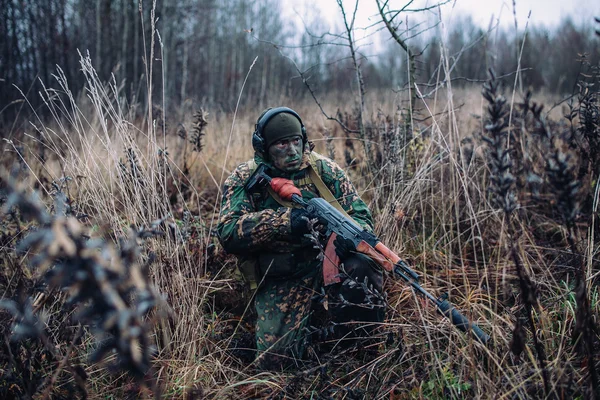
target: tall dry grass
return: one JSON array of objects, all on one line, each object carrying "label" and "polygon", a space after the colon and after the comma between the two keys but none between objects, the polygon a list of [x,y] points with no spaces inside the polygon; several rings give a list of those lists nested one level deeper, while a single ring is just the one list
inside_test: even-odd
[{"label": "tall dry grass", "polygon": [[[389,312],[376,337],[377,356],[369,358],[361,348],[335,354],[319,353],[317,343],[305,369],[279,373],[259,371],[252,365],[253,328],[250,291],[235,276],[236,259],[223,253],[213,233],[218,213],[221,182],[237,164],[252,157],[250,136],[259,109],[238,110],[232,127],[233,114],[208,109],[201,111],[186,107],[170,115],[158,107],[145,111],[125,102],[116,80],[106,83],[99,80],[87,55],[80,62],[88,83],[84,97],[71,93],[63,73],[57,70],[56,89],[48,87],[42,94],[54,120],[31,120],[31,126],[5,144],[3,181],[11,176],[26,190],[36,189],[49,211],[58,185],[91,239],[117,244],[130,231],[160,221],[161,236],[140,241],[140,260],[155,257],[148,274],[172,309],[172,316],[154,324],[151,339],[158,349],[145,379],[116,374],[105,365],[85,361],[97,345],[89,330],[64,353],[62,349],[74,336],[63,294],[26,267],[32,255],[18,255],[14,246],[33,232],[36,225],[11,208],[2,223],[2,299],[42,293],[51,300],[37,307],[48,316],[43,328],[61,356],[73,352],[85,374],[57,368],[60,355],[48,360],[43,349],[34,351],[35,341],[4,344],[1,361],[7,384],[0,388],[8,397],[39,393],[46,374],[59,370],[50,391],[58,397],[79,378],[92,398],[150,397],[147,382],[156,381],[155,391],[167,398],[440,398],[592,398],[598,347],[597,235],[598,165],[590,141],[598,131],[597,92],[583,89],[567,118],[546,116],[529,97],[501,104],[504,140],[495,143],[501,172],[491,167],[490,145],[482,139],[491,133],[494,119],[478,86],[468,91],[452,89],[451,82],[423,103],[408,125],[402,94],[387,94],[384,100],[369,99],[367,136],[373,152],[365,154],[361,141],[322,117],[314,104],[282,101],[299,112],[317,149],[343,165],[374,213],[377,233],[386,244],[410,260],[422,277],[423,287],[437,295],[448,292],[451,301],[491,336],[494,343],[486,348],[460,332],[406,286],[390,278],[385,284]],[[358,126],[352,104],[330,103],[329,108],[338,109],[346,127]],[[512,174],[513,181],[504,181],[504,192],[489,193],[499,182],[499,172]],[[555,182],[576,183],[577,189],[561,193]],[[498,194],[513,202],[509,214],[498,204]],[[26,348],[38,359],[25,363]],[[376,170],[366,170],[367,160]],[[565,204],[577,208],[568,213]]]}]

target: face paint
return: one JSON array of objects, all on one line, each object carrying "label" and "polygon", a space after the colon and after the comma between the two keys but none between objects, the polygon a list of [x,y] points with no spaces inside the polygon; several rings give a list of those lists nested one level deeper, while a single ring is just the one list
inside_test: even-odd
[{"label": "face paint", "polygon": [[302,162],[303,146],[303,142],[300,136],[294,136],[294,137],[283,139],[274,143],[269,147],[268,152],[269,156],[275,167],[284,172],[295,172],[299,170]]}]

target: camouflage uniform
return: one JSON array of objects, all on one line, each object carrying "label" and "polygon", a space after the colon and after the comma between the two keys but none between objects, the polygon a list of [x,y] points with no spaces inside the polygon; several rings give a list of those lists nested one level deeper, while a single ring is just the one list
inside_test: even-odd
[{"label": "camouflage uniform", "polygon": [[[256,333],[258,354],[261,367],[275,369],[291,364],[302,357],[307,339],[306,333],[311,311],[311,299],[319,292],[322,284],[321,263],[317,258],[319,252],[307,237],[295,237],[291,234],[290,219],[291,209],[284,207],[267,193],[249,195],[243,188],[252,171],[248,161],[237,167],[224,184],[221,214],[217,228],[220,240],[226,251],[235,254],[242,259],[257,259],[259,284],[255,297],[255,306],[257,313]],[[335,162],[320,156],[317,162],[318,172],[322,180],[350,216],[366,229],[372,230],[373,224],[370,212],[343,171]],[[292,179],[306,200],[319,196],[317,188],[308,178],[310,148],[306,144],[300,170],[291,174],[284,173],[272,167],[272,175]],[[367,276],[376,289],[381,290],[381,270],[372,266],[368,257],[356,255],[344,261],[345,267],[361,281]],[[354,319],[362,321],[383,321],[382,312],[352,306],[344,308],[344,312],[333,313],[332,320],[345,323]],[[364,302],[365,296],[364,291],[339,284],[334,289],[336,295],[342,293],[345,299],[356,304]],[[269,164],[257,153],[254,158],[256,165]]]}]

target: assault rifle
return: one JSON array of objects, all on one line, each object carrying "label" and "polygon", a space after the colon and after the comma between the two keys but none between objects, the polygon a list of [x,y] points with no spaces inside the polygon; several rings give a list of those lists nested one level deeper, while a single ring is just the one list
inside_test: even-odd
[{"label": "assault rifle", "polygon": [[449,319],[457,328],[466,333],[471,332],[476,339],[483,344],[487,344],[491,338],[475,324],[471,322],[447,300],[447,293],[438,299],[425,290],[419,283],[419,277],[416,272],[411,269],[405,261],[388,248],[373,234],[361,227],[353,220],[337,209],[323,198],[315,198],[305,201],[302,197],[300,190],[294,186],[292,181],[282,178],[272,178],[266,173],[267,165],[261,164],[249,179],[245,186],[247,192],[252,193],[268,187],[285,200],[293,202],[306,210],[311,218],[316,218],[326,226],[325,234],[328,238],[323,269],[324,281],[325,285],[341,281],[337,267],[339,261],[334,249],[333,242],[337,236],[351,240],[356,247],[356,251],[369,256],[385,270],[401,278],[409,284],[415,292],[425,297],[435,304],[438,311]]}]

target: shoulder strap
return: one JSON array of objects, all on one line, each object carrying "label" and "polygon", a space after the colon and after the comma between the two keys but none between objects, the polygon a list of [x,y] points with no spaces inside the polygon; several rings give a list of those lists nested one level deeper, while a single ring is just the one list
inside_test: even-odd
[{"label": "shoulder strap", "polygon": [[[285,207],[289,208],[298,207],[291,202],[290,202],[283,199],[275,192],[270,188],[272,187],[267,187],[267,190],[272,197],[281,205]],[[255,160],[251,159],[251,160],[247,161],[248,166],[251,174],[256,170],[258,166]]]},{"label": "shoulder strap", "polygon": [[310,162],[309,175],[313,183],[323,198],[335,208],[339,211],[350,220],[356,223],[352,217],[346,212],[335,197],[330,190],[323,181],[320,175],[321,172],[318,166],[317,160],[325,158],[317,153],[311,151],[309,160]]},{"label": "shoulder strap", "polygon": [[291,202],[283,199],[269,186],[268,188],[267,186],[267,190],[272,197],[281,205],[288,208],[298,208],[298,206]]}]

